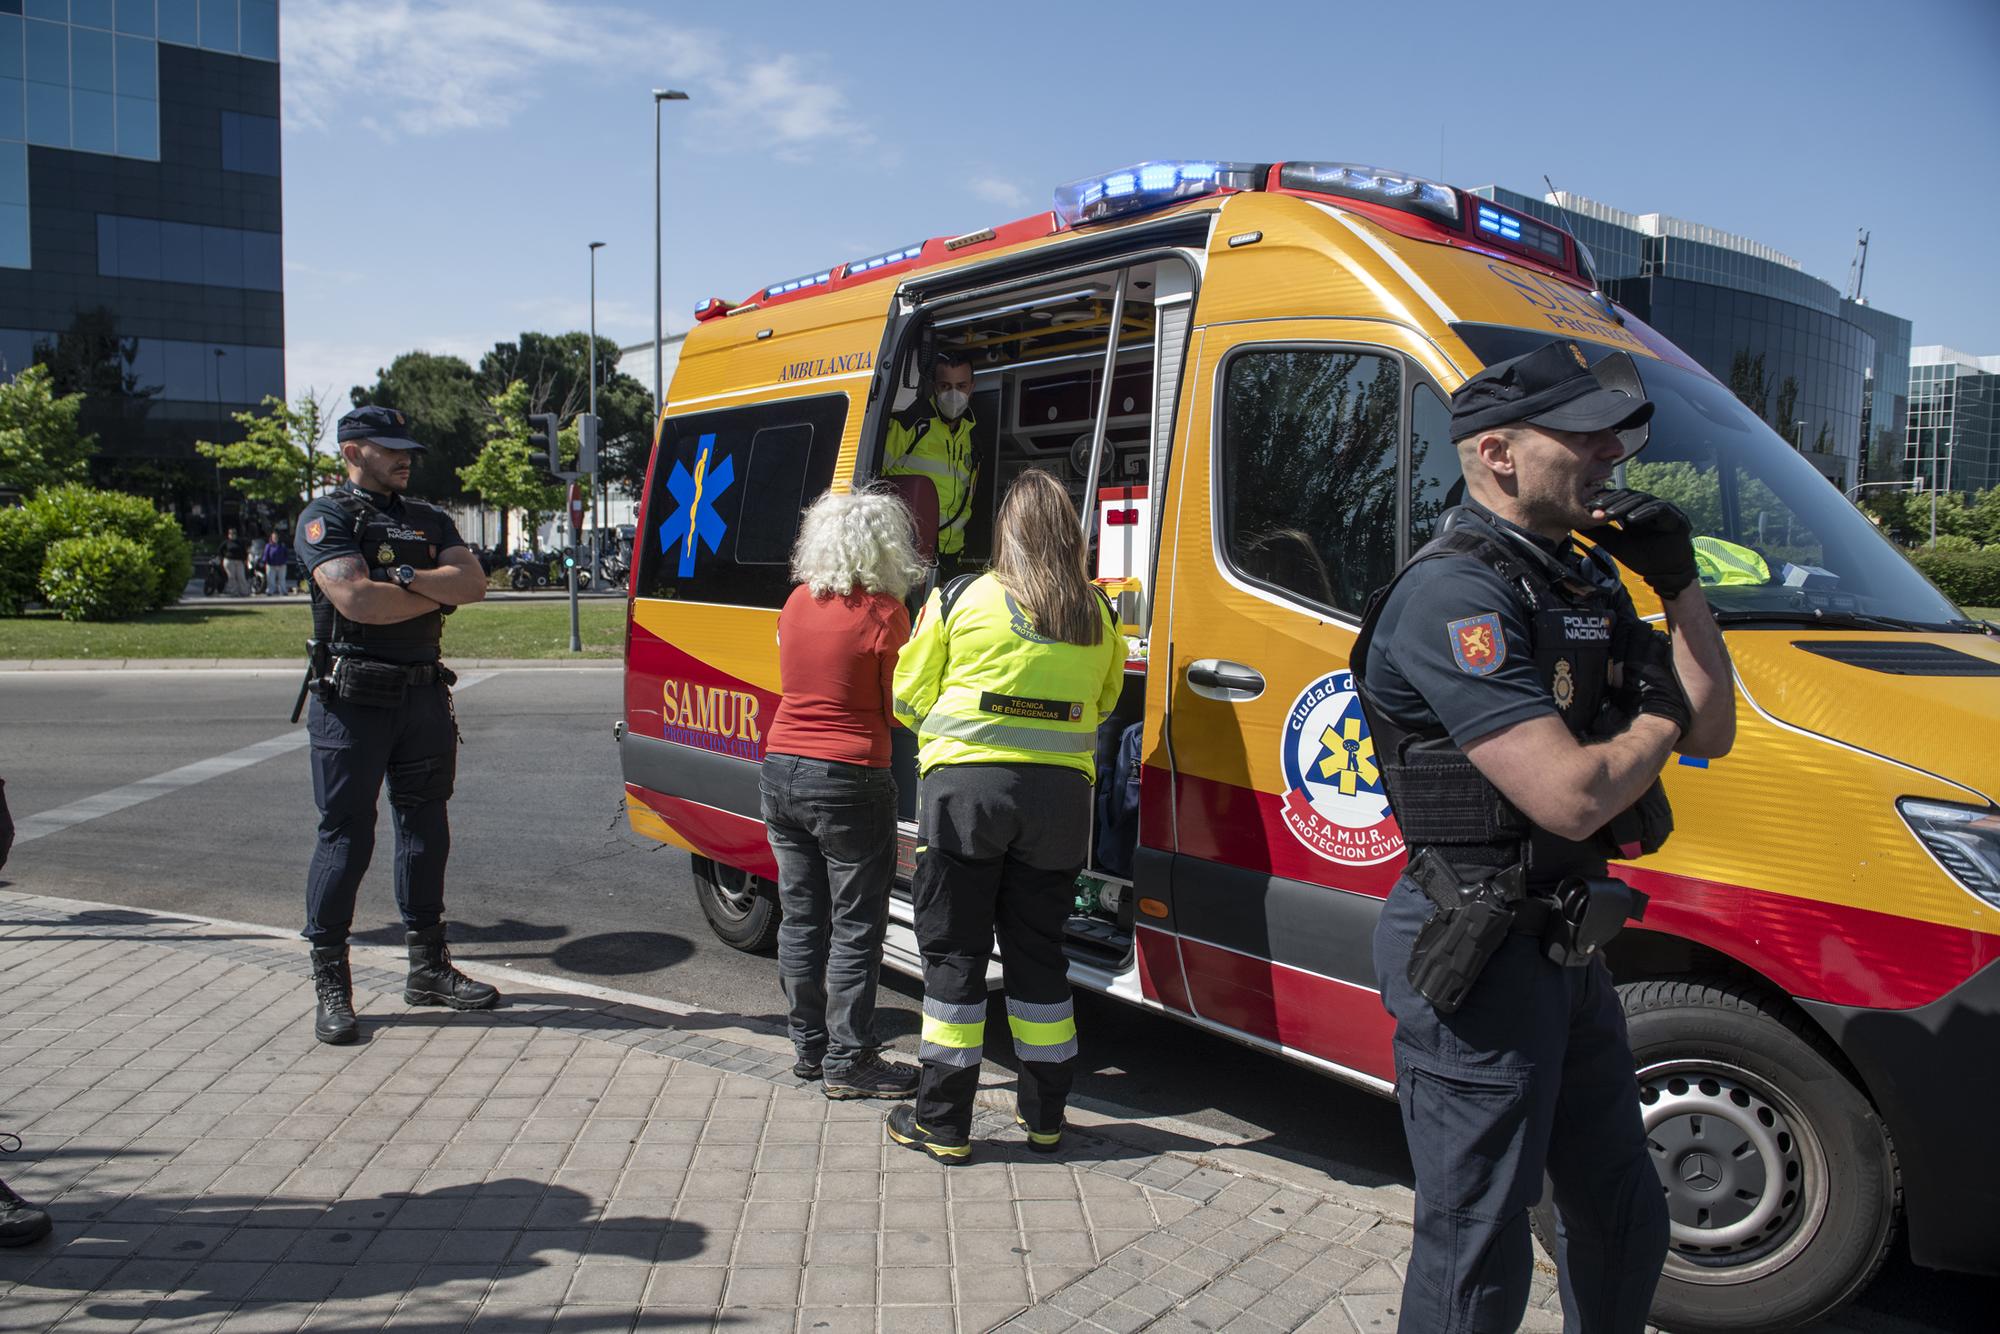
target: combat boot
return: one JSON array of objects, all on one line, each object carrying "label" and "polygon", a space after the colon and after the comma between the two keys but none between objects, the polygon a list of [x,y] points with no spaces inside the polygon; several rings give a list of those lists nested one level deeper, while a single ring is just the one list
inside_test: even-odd
[{"label": "combat boot", "polygon": [[313,977],[317,1000],[314,1030],[315,1036],[322,1043],[341,1045],[353,1043],[357,1039],[358,1029],[352,1003],[352,986],[347,945],[315,946],[311,949]]},{"label": "combat boot", "polygon": [[431,927],[406,933],[410,966],[404,994],[405,1003],[416,1005],[440,1005],[459,1010],[492,1009],[500,995],[492,986],[470,979],[451,964],[445,937],[445,924],[441,922]]},{"label": "combat boot", "polygon": [[[52,1226],[48,1213],[24,1200],[0,1180],[0,1246],[11,1247],[28,1245],[48,1235]],[[12,1143],[0,1146],[0,1152],[10,1153],[20,1150],[20,1138],[10,1133],[0,1133],[0,1138]]]}]

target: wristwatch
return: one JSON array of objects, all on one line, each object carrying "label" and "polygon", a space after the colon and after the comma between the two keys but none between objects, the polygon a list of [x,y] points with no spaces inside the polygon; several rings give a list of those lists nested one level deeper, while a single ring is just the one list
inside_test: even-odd
[{"label": "wristwatch", "polygon": [[413,567],[407,564],[402,564],[390,571],[390,576],[393,582],[404,589],[408,589],[414,578],[416,572]]}]

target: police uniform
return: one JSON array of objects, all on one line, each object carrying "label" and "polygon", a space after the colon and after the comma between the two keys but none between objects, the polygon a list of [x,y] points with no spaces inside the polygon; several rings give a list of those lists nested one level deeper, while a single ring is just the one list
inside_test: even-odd
[{"label": "police uniform", "polygon": [[986,968],[998,933],[1011,1037],[1023,1066],[1018,1111],[1032,1148],[1053,1153],[1059,1142],[1078,1047],[1062,935],[1088,848],[1097,725],[1116,704],[1123,682],[1124,642],[1108,602],[1103,604],[1100,642],[1086,647],[1045,638],[996,577],[963,576],[930,596],[895,671],[893,708],[898,719],[918,734],[920,773],[917,862],[912,888],[915,930],[925,964],[918,1100],[890,1112],[891,1137],[951,1163],[966,1159],[987,1014]]},{"label": "police uniform", "polygon": [[929,478],[936,488],[939,510],[936,550],[940,567],[940,583],[946,582],[962,560],[966,529],[971,516],[978,469],[973,438],[975,420],[969,409],[955,421],[947,422],[933,399],[892,416],[882,476],[921,476]]},{"label": "police uniform", "polygon": [[[1534,826],[1466,759],[1462,747],[1512,724],[1552,714],[1581,741],[1624,731],[1634,706],[1611,668],[1639,649],[1664,651],[1664,638],[1638,618],[1609,557],[1529,532],[1471,501],[1445,515],[1439,533],[1372,602],[1351,657],[1387,787],[1412,860],[1384,903],[1372,946],[1384,1004],[1392,1016],[1399,1101],[1416,1177],[1415,1237],[1400,1309],[1403,1331],[1513,1331],[1525,1311],[1532,1265],[1529,1214],[1549,1175],[1561,1218],[1559,1263],[1566,1330],[1639,1332],[1665,1255],[1669,1218],[1645,1143],[1625,1022],[1609,971],[1595,953],[1580,951],[1562,893],[1606,872],[1606,858],[1654,851],[1672,825],[1659,786],[1590,841],[1576,843]],[[1440,929],[1472,885],[1491,894],[1479,947],[1491,953],[1468,969]],[[1500,363],[1481,377],[1514,375],[1509,392],[1527,404],[1492,424],[1530,420],[1534,394],[1574,378],[1582,356],[1573,365]]]},{"label": "police uniform", "polygon": [[[358,888],[373,855],[377,796],[386,780],[395,832],[394,887],[412,958],[406,1000],[475,1009],[492,1005],[498,995],[450,966],[444,945],[443,893],[450,838],[446,804],[453,791],[458,735],[449,688],[454,676],[439,662],[443,610],[392,624],[365,624],[343,617],[311,574],[330,559],[360,558],[376,581],[400,582],[399,571],[437,569],[440,555],[464,543],[451,518],[440,508],[399,495],[369,492],[349,481],[312,500],[299,517],[299,556],[308,572],[313,628],[308,729],[315,801],[320,815],[307,881],[305,938],[311,943],[323,1007],[316,1026],[323,1041],[353,1040],[346,949]],[[339,440],[372,440],[388,448],[421,450],[403,413],[363,406],[340,419]],[[329,984],[349,999],[328,1017]]]}]

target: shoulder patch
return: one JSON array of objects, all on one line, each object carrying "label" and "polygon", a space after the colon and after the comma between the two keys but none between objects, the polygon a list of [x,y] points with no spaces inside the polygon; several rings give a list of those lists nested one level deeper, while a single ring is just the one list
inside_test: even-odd
[{"label": "shoulder patch", "polygon": [[1446,628],[1454,658],[1461,671],[1477,676],[1489,675],[1506,661],[1506,648],[1498,613],[1490,612],[1450,622]]},{"label": "shoulder patch", "polygon": [[305,524],[304,534],[307,541],[316,544],[323,540],[325,532],[324,520],[319,518],[313,518]]}]

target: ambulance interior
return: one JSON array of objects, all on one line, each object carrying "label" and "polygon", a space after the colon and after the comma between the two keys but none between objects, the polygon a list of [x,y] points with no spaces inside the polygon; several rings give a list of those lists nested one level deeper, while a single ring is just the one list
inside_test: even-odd
[{"label": "ambulance interior", "polygon": [[[932,366],[940,348],[968,356],[975,376],[971,410],[977,478],[963,555],[965,569],[981,569],[993,554],[994,516],[1009,485],[1024,470],[1041,467],[1063,482],[1082,515],[1089,512],[1089,570],[1116,607],[1127,642],[1126,684],[1117,708],[1100,728],[1093,847],[1068,930],[1072,956],[1115,969],[1130,955],[1133,916],[1131,864],[1137,841],[1140,745],[1156,534],[1150,497],[1162,486],[1193,294],[1192,269],[1183,259],[1168,256],[928,308],[898,359],[894,412],[929,400]],[[915,821],[915,737],[896,728],[896,772],[905,822]],[[1095,486],[1089,483],[1092,456],[1097,458]]]}]

